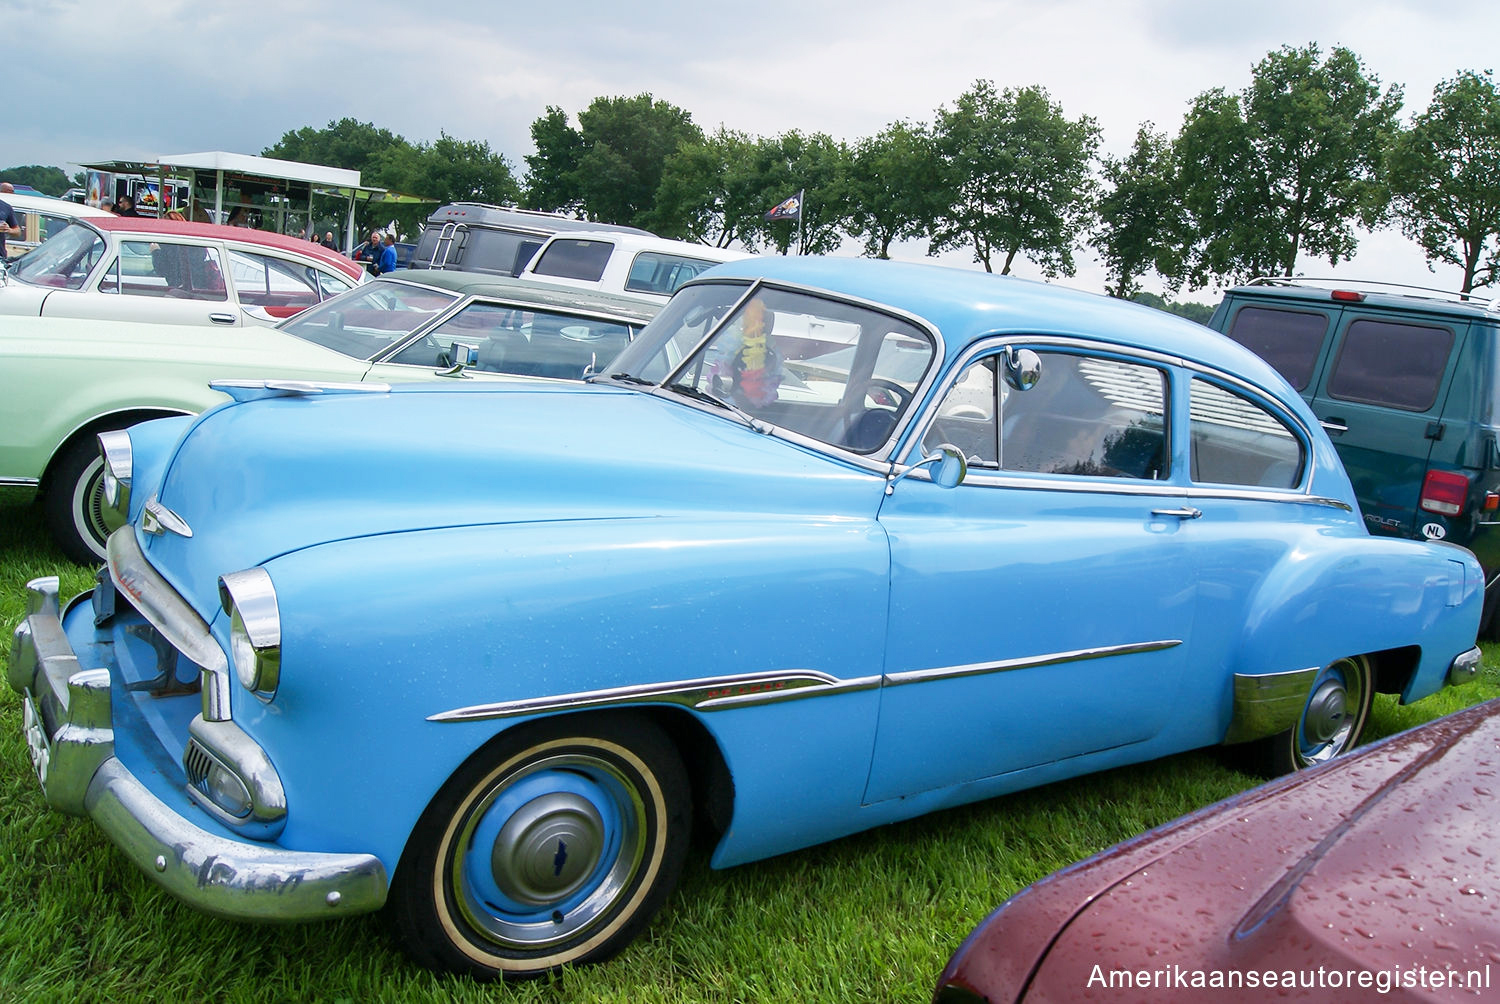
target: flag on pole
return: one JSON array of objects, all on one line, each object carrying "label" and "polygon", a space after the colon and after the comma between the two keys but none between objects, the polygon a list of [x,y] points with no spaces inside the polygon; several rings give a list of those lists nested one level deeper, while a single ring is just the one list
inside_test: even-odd
[{"label": "flag on pole", "polygon": [[800,221],[803,201],[803,190],[796,195],[786,199],[764,214],[764,219],[767,223],[782,220]]}]

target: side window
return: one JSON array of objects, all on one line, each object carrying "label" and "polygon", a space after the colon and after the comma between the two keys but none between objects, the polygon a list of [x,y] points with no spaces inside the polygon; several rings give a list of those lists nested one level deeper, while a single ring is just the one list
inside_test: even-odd
[{"label": "side window", "polygon": [[640,252],[633,261],[624,287],[627,291],[645,292],[669,295],[685,282],[713,265],[712,261],[656,252]]},{"label": "side window", "polygon": [[318,271],[310,266],[274,257],[232,248],[228,251],[236,291],[242,304],[256,306],[288,306],[307,307],[319,302]]},{"label": "side window", "polygon": [[972,363],[950,389],[939,406],[935,417],[922,439],[923,455],[928,455],[944,444],[954,446],[964,454],[971,468],[998,470],[999,448],[996,389],[996,358],[992,356]]},{"label": "side window", "polygon": [[1454,339],[1453,331],[1444,328],[1370,320],[1358,320],[1349,325],[1327,384],[1328,393],[1336,399],[1390,407],[1417,412],[1427,411],[1436,401]]},{"label": "side window", "polygon": [[543,250],[533,270],[536,275],[553,276],[595,282],[601,278],[614,246],[611,242],[577,239],[555,240]]},{"label": "side window", "polygon": [[1314,369],[1330,323],[1325,314],[1258,307],[1244,307],[1236,315],[1226,335],[1265,360],[1298,391],[1305,390],[1312,380]]},{"label": "side window", "polygon": [[1193,378],[1190,391],[1191,478],[1194,482],[1285,489],[1293,488],[1300,483],[1304,462],[1303,444],[1280,419],[1246,397],[1200,378]]},{"label": "side window", "polygon": [[1041,376],[1030,390],[1005,393],[1001,410],[1000,467],[1004,470],[1061,475],[1158,480],[1170,476],[1166,431],[1167,375],[1156,367],[1114,359],[1059,352],[1040,352]]},{"label": "side window", "polygon": [[217,248],[166,242],[125,241],[120,244],[120,256],[109,272],[108,287],[112,292],[117,281],[120,294],[211,301],[227,301],[227,293]]}]

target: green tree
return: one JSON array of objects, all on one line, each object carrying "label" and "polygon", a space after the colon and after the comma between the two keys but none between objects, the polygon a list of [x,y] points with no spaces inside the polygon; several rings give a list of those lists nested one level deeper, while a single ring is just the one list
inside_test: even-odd
[{"label": "green tree", "polygon": [[410,144],[402,137],[372,124],[346,117],[319,129],[309,126],[285,133],[277,143],[260,151],[263,156],[364,172],[378,160],[390,158],[398,149],[410,149]]},{"label": "green tree", "polygon": [[[761,139],[756,146],[756,165],[761,187],[761,202],[753,223],[755,237],[750,237],[752,249],[759,245],[783,254],[796,249],[809,254],[825,254],[837,250],[843,242],[850,214],[848,177],[852,154],[848,146],[823,133],[804,134],[794,130],[773,138]],[[764,213],[798,191],[803,193],[800,226],[798,221],[764,221]],[[801,248],[796,247],[800,234]]]},{"label": "green tree", "polygon": [[1267,55],[1253,70],[1251,83],[1239,97],[1217,88],[1199,95],[1189,109],[1176,145],[1184,201],[1196,236],[1184,259],[1181,275],[1197,287],[1215,280],[1235,280],[1258,274],[1291,275],[1304,251],[1336,263],[1352,256],[1358,246],[1353,225],[1375,226],[1382,220],[1387,204],[1382,175],[1383,152],[1396,132],[1396,116],[1401,104],[1401,87],[1393,85],[1382,93],[1378,78],[1366,72],[1357,55],[1335,46],[1324,60],[1317,44],[1300,48],[1284,47]]},{"label": "green tree", "polygon": [[[320,129],[308,126],[284,133],[277,143],[260,151],[262,156],[359,171],[363,185],[404,190],[402,185],[392,182],[391,177],[399,177],[401,168],[397,167],[394,175],[388,176],[394,165],[407,165],[417,154],[416,149],[403,137],[369,123],[346,117]],[[419,229],[421,220],[433,207],[398,206],[389,202],[360,200],[357,204],[355,223],[357,232],[385,226],[396,220],[400,232],[413,236]],[[332,229],[343,236],[348,202],[340,197],[314,196],[313,201],[313,229]]]},{"label": "green tree", "polygon": [[58,167],[38,165],[26,165],[0,170],[0,181],[10,182],[14,185],[25,185],[51,196],[60,196],[73,185],[64,171]]},{"label": "green tree", "polygon": [[1181,273],[1180,252],[1188,240],[1186,217],[1179,195],[1171,141],[1146,122],[1139,128],[1132,150],[1125,159],[1104,158],[1103,176],[1110,189],[1098,201],[1094,246],[1098,250],[1111,281],[1106,287],[1108,295],[1128,299],[1140,292],[1140,279],[1150,268],[1167,277]]},{"label": "green tree", "polygon": [[1159,295],[1144,291],[1140,291],[1130,297],[1132,301],[1188,319],[1200,324],[1207,325],[1215,311],[1215,306],[1197,302],[1188,302],[1168,301]]},{"label": "green tree", "polygon": [[757,168],[756,142],[747,134],[722,128],[703,142],[684,144],[666,160],[650,229],[663,236],[697,241],[724,249],[736,240],[750,244],[764,210],[765,186]]},{"label": "green tree", "polygon": [[576,214],[582,210],[582,189],[578,172],[579,162],[584,152],[583,136],[570,125],[566,112],[555,106],[548,106],[544,115],[532,122],[530,130],[536,153],[524,156],[527,169],[522,205],[531,209]]},{"label": "green tree", "polygon": [[849,229],[851,236],[863,238],[865,255],[888,259],[890,245],[895,241],[920,237],[932,231],[943,208],[942,166],[931,130],[924,125],[897,121],[887,126],[876,136],[860,140],[853,149],[848,174],[849,200]]},{"label": "green tree", "polygon": [[1422,246],[1428,263],[1443,262],[1463,269],[1462,293],[1500,280],[1500,94],[1491,73],[1464,72],[1438,85],[1430,104],[1394,142],[1389,156],[1389,181],[1394,198],[1394,212],[1404,234]]},{"label": "green tree", "polygon": [[998,94],[992,82],[981,80],[957,99],[954,109],[939,108],[935,128],[938,151],[945,164],[947,207],[932,234],[932,251],[969,245],[976,261],[993,271],[992,258],[1002,257],[1001,274],[1008,274],[1017,256],[1022,254],[1050,276],[1074,274],[1073,250],[1088,219],[1093,187],[1089,169],[1099,140],[1099,128],[1091,117],[1068,120],[1042,87],[1008,88]]},{"label": "green tree", "polygon": [[[444,203],[466,201],[514,206],[521,194],[507,158],[492,151],[487,142],[458,140],[441,131],[439,139],[431,144],[420,143],[415,146],[397,147],[373,161],[370,174],[378,186]],[[380,215],[398,222],[400,232],[410,234],[420,231],[422,222],[434,207],[431,202],[415,205],[386,205],[380,209]]]},{"label": "green tree", "polygon": [[527,203],[551,210],[577,207],[590,220],[649,227],[656,208],[655,202],[667,159],[686,143],[702,143],[703,135],[687,111],[643,93],[634,97],[597,98],[578,116],[579,128],[573,131],[560,109],[552,108],[531,127],[538,154],[528,158]]}]

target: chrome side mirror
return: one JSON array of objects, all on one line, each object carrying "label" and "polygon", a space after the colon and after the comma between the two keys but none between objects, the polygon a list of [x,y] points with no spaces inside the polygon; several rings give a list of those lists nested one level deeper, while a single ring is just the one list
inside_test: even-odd
[{"label": "chrome side mirror", "polygon": [[954,488],[965,479],[967,472],[967,460],[961,451],[949,444],[940,444],[935,452],[927,455],[920,461],[893,475],[888,475],[885,491],[886,496],[893,494],[896,483],[915,471],[925,467],[931,467],[930,475],[934,484],[946,489]]},{"label": "chrome side mirror", "polygon": [[1005,377],[1008,384],[1014,389],[1020,391],[1027,391],[1033,388],[1039,380],[1042,372],[1041,360],[1037,353],[1029,349],[1017,349],[1013,347],[1006,347],[1004,355],[1005,363]]},{"label": "chrome side mirror", "polygon": [[451,346],[448,354],[452,364],[449,369],[436,371],[436,375],[469,379],[464,369],[477,365],[478,359],[478,345],[454,341]]}]

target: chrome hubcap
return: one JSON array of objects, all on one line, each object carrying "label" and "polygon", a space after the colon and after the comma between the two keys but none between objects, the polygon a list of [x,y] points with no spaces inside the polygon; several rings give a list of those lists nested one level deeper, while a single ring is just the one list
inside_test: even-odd
[{"label": "chrome hubcap", "polygon": [[1309,700],[1304,719],[1304,735],[1309,742],[1319,744],[1328,742],[1338,735],[1347,718],[1347,694],[1341,681],[1327,679],[1318,687]]},{"label": "chrome hubcap", "polygon": [[450,874],[457,909],[475,932],[497,945],[536,950],[578,934],[606,916],[633,879],[646,853],[647,833],[644,802],[632,781],[608,760],[585,753],[565,753],[539,759],[502,778],[471,807],[456,836]]},{"label": "chrome hubcap", "polygon": [[606,839],[604,819],[589,801],[571,793],[551,793],[534,799],[520,808],[501,829],[491,855],[494,878],[500,890],[513,900],[529,906],[540,906],[558,901],[575,891],[594,871]]}]

